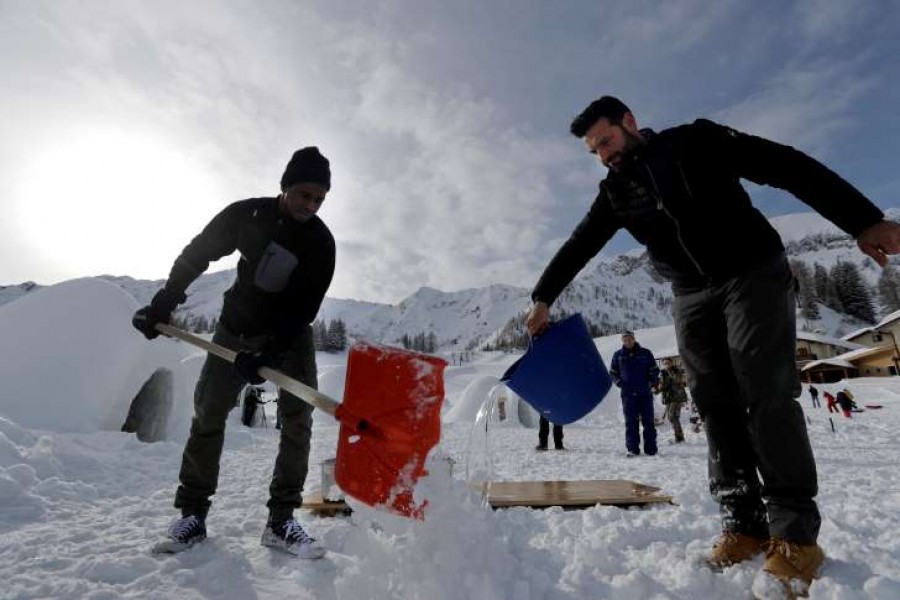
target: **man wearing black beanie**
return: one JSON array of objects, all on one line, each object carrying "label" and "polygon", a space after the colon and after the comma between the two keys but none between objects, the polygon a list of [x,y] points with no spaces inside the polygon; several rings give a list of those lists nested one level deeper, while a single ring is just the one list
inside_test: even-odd
[{"label": "man wearing black beanie", "polygon": [[[213,342],[238,351],[233,365],[209,353],[194,391],[195,407],[190,436],[185,446],[175,504],[183,516],[172,523],[165,539],[154,547],[157,552],[179,552],[206,538],[205,520],[217,485],[226,419],[244,385],[264,383],[257,370],[264,366],[275,368],[311,387],[317,387],[315,354],[311,326],[333,277],[335,262],[335,239],[317,214],[331,186],[330,162],[313,146],[295,151],[282,176],[280,196],[241,200],[226,207],[191,241],[176,260],[164,287],[156,294],[149,305],[137,311],[132,324],[150,340],[158,336],[157,323],[168,323],[175,307],[186,300],[185,290],[214,261],[238,251],[241,255],[234,284],[225,292],[223,307]],[[287,551],[302,558],[321,558],[326,550],[295,521],[293,511],[301,505],[301,494],[308,469],[313,406],[280,389],[278,403],[282,426],[280,443],[270,487],[269,514],[261,544]]]}]

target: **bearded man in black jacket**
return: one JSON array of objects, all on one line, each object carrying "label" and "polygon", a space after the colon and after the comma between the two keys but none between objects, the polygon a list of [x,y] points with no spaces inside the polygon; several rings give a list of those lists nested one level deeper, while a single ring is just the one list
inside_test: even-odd
[{"label": "bearded man in black jacket", "polygon": [[569,282],[621,227],[646,246],[654,268],[672,282],[676,336],[694,400],[705,424],[709,447],[710,489],[722,510],[723,532],[714,546],[708,562],[719,568],[747,560],[766,549],[765,571],[786,584],[795,579],[810,584],[825,557],[817,542],[821,519],[814,497],[817,493],[816,467],[800,406],[793,400],[800,388],[795,367],[795,281],[787,263],[781,239],[765,217],[753,206],[739,179],[777,187],[793,194],[856,239],[860,249],[884,267],[890,254],[900,253],[900,225],[885,220],[883,212],[846,181],[820,163],[798,150],[703,119],[656,133],[639,127],[627,105],[607,95],[591,103],[572,123],[571,130],[609,170],[589,211],[549,264],[532,292],[533,305],[526,322],[532,336],[549,326],[549,307]]},{"label": "bearded man in black jacket", "polygon": [[[150,340],[159,335],[155,324],[168,322],[175,307],[186,300],[185,290],[214,261],[238,250],[241,255],[234,284],[225,292],[222,313],[212,341],[238,352],[233,365],[209,353],[196,386],[191,431],[184,452],[174,505],[183,515],[169,527],[166,539],[155,546],[156,552],[179,552],[206,538],[205,522],[217,484],[227,416],[244,385],[264,382],[258,371],[263,366],[274,368],[316,389],[317,373],[311,326],[333,277],[335,262],[335,243],[332,234],[317,214],[331,186],[330,162],[314,146],[295,151],[284,172],[279,197],[254,198],[233,203],[220,212],[186,248],[176,260],[164,287],[154,296],[150,305],[137,311],[132,324]],[[261,544],[283,550],[303,558],[320,558],[326,549],[308,535],[293,517],[293,510],[301,505],[301,495],[308,468],[313,407],[282,389],[277,402],[281,424],[280,443],[269,492],[269,515]]]}]

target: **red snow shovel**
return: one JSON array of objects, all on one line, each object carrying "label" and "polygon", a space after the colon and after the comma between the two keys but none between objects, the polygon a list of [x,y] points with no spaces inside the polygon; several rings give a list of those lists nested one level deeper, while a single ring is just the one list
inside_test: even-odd
[{"label": "red snow shovel", "polygon": [[[278,371],[265,367],[259,369],[260,375],[309,404],[333,416],[341,424],[335,467],[335,480],[344,492],[371,506],[384,506],[397,514],[422,519],[425,502],[417,505],[413,497],[413,490],[419,478],[426,473],[424,464],[429,451],[440,440],[440,413],[444,396],[443,371],[448,363],[440,358],[375,344],[357,343],[351,348],[348,359],[344,398],[342,403]],[[157,324],[155,328],[165,335],[182,340],[230,362],[234,361],[236,352],[166,324]]]}]

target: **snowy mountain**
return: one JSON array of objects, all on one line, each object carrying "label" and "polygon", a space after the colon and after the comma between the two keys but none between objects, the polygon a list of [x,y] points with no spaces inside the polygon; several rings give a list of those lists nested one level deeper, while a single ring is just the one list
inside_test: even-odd
[{"label": "snowy mountain", "polygon": [[18,285],[0,286],[0,305],[2,305],[12,301],[30,292],[44,287],[30,281]]},{"label": "snowy mountain", "polygon": [[[486,287],[449,292],[423,287],[395,306],[349,299],[326,298],[318,318],[327,322],[335,318],[344,321],[351,336],[394,344],[404,335],[434,332],[440,347],[446,350],[459,350],[494,342],[500,337],[521,331],[521,317],[530,304],[530,288],[496,284]],[[622,330],[661,326],[671,323],[671,295],[668,284],[654,273],[644,252],[634,251],[611,258],[595,258],[562,295],[553,308],[564,313],[581,312],[603,334]],[[817,263],[828,269],[840,261],[852,262],[858,267],[865,281],[874,288],[880,272],[877,265],[858,251],[854,240],[816,213],[800,213],[776,217],[770,221],[783,238],[790,257],[812,266]],[[177,316],[211,319],[221,310],[222,294],[233,282],[234,270],[203,274],[188,290],[188,300],[177,312]],[[130,292],[141,305],[147,303],[164,281],[136,280],[126,276],[99,276]],[[818,322],[800,322],[800,327],[836,336],[858,327],[860,322],[833,315]],[[42,287],[29,281],[20,285],[0,287],[0,305]],[[886,211],[889,218],[900,221],[900,208]]]},{"label": "snowy mountain", "polygon": [[[844,233],[831,223],[815,213],[803,213],[780,216],[769,220],[782,237],[788,254],[791,258],[801,260],[810,266],[817,263],[829,269],[838,262],[850,262],[858,266],[866,282],[874,286],[880,274],[881,270],[879,266],[859,251],[854,240]],[[900,208],[889,208],[885,212],[887,218],[896,221],[900,221]]]}]

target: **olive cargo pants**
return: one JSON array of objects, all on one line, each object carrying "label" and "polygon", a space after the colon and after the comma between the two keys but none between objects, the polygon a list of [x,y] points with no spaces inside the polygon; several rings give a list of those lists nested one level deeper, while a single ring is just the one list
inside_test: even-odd
[{"label": "olive cargo pants", "polygon": [[[195,389],[194,400],[194,414],[189,438],[184,450],[175,505],[185,515],[192,514],[205,518],[211,504],[210,498],[216,491],[227,416],[236,404],[239,392],[247,383],[233,372],[231,363],[210,354],[206,359]],[[272,513],[279,516],[288,515],[302,503],[301,494],[308,470],[313,407],[283,390],[279,390],[278,409],[281,419],[280,441],[270,486],[270,498],[267,505]],[[279,370],[289,376],[317,389],[315,353],[311,328],[307,326],[289,350]],[[265,340],[264,336],[249,338],[234,335],[219,324],[212,341],[230,349],[250,351],[259,350]]]}]

